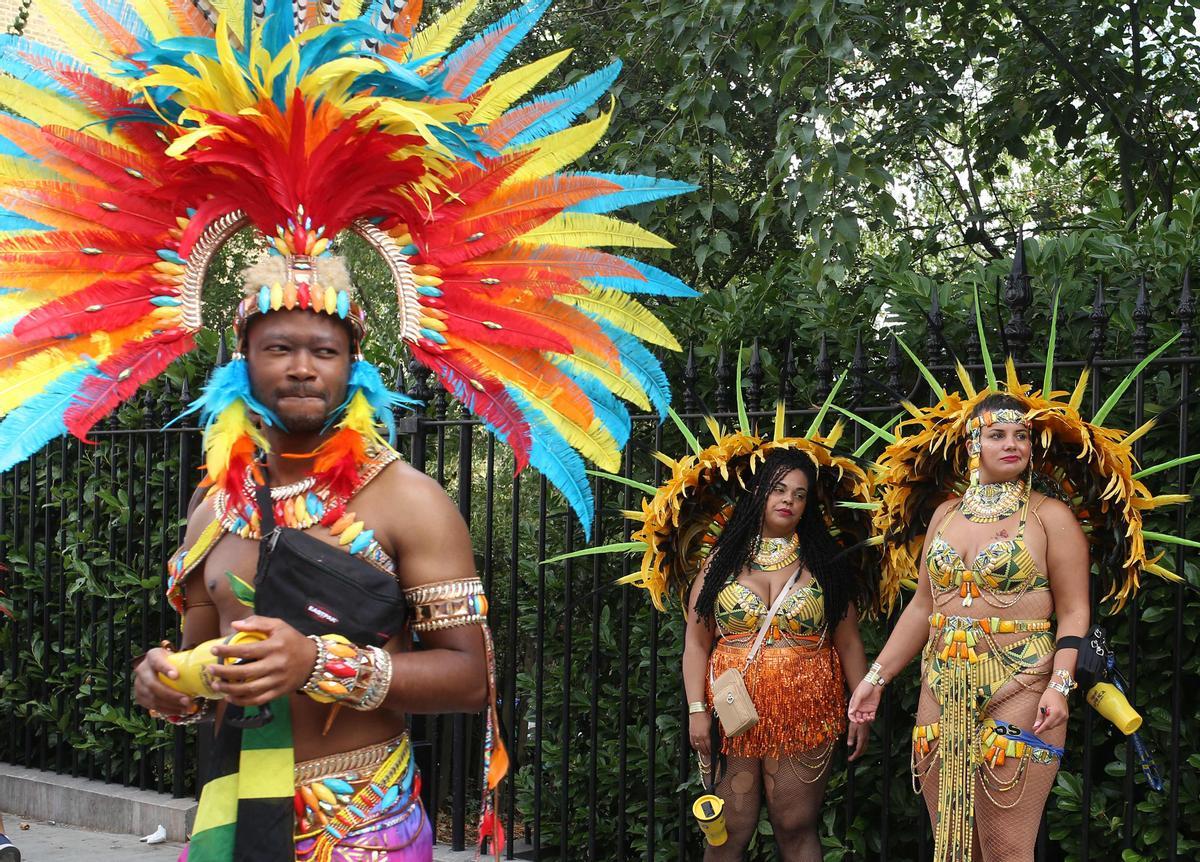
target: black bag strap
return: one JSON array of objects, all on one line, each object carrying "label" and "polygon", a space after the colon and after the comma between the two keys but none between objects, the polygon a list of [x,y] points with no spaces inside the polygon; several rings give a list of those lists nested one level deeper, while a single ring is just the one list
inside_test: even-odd
[{"label": "black bag strap", "polygon": [[264,538],[274,531],[276,526],[269,485],[264,482],[258,485],[256,489],[256,495],[260,520],[260,536]]}]

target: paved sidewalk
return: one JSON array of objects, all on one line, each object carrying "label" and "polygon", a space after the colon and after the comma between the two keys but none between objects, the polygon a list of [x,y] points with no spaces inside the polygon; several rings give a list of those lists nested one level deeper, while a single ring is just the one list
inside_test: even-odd
[{"label": "paved sidewalk", "polygon": [[[176,862],[184,846],[174,843],[147,845],[139,842],[137,837],[97,832],[61,825],[23,819],[4,812],[4,825],[10,838],[22,852],[22,862]],[[434,862],[466,862],[475,858],[474,851],[455,853],[442,847],[434,847]],[[30,825],[28,830],[19,829],[22,822]]]},{"label": "paved sidewalk", "polygon": [[[22,852],[22,862],[125,862],[176,862],[183,845],[167,843],[150,846],[139,842],[138,837],[95,832],[66,826],[23,820],[14,815],[4,813],[4,824],[10,839]],[[19,828],[22,823],[28,823],[29,830]]]}]

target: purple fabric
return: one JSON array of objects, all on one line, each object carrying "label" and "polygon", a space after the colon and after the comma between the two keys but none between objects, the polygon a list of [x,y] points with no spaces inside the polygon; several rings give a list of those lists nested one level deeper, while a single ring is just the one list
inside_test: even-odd
[{"label": "purple fabric", "polygon": [[[362,830],[348,836],[334,848],[331,862],[432,862],[433,837],[430,823],[419,799],[411,805]],[[308,838],[296,843],[296,862],[306,862],[311,858],[316,839]],[[178,862],[187,862],[187,847],[179,857]]]},{"label": "purple fabric", "polygon": [[[433,837],[431,825],[418,798],[402,810],[393,809],[393,813],[379,821],[346,837],[334,847],[331,862],[432,862]],[[311,858],[315,843],[314,837],[296,842],[296,862],[306,862]]]}]

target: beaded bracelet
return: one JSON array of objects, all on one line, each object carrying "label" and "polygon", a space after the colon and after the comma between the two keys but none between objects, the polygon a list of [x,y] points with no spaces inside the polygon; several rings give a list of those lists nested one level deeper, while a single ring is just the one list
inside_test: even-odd
[{"label": "beaded bracelet", "polygon": [[887,682],[882,675],[882,665],[878,662],[874,662],[862,680],[873,686],[884,686]]},{"label": "beaded bracelet", "polygon": [[1047,687],[1061,694],[1066,698],[1069,698],[1071,691],[1078,686],[1078,685],[1067,670],[1063,669],[1054,670],[1054,675],[1056,679],[1050,681]]},{"label": "beaded bracelet", "polygon": [[213,701],[203,698],[195,698],[192,702],[194,708],[192,712],[185,714],[157,714],[164,720],[176,726],[184,726],[196,724],[213,719],[212,712]]},{"label": "beaded bracelet", "polygon": [[379,708],[388,694],[392,673],[392,657],[380,647],[358,647],[339,635],[308,636],[318,648],[312,672],[301,691],[320,703],[342,703],[356,710],[365,711]]}]

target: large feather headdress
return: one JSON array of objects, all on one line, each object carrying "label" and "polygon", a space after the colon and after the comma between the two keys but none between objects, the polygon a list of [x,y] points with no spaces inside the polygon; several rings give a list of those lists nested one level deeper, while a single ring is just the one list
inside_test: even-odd
[{"label": "large feather headdress", "polygon": [[0,115],[0,444],[0,468],[5,470],[62,432],[80,437],[193,345],[202,320],[201,293],[208,264],[228,237],[250,225],[284,258],[321,257],[338,231],[355,231],[382,256],[394,280],[400,334],[411,353],[514,451],[518,468],[532,463],[563,491],[586,525],[592,504],[580,455],[612,470],[630,430],[624,399],[665,416],[670,392],[659,364],[642,342],[679,349],[669,332],[639,303],[635,295],[689,296],[693,291],[654,267],[596,249],[603,246],[670,247],[653,235],[608,213],[690,190],[688,185],[654,178],[562,171],[603,137],[611,113],[572,125],[613,84],[617,63],[543,96],[527,95],[567,57],[567,50],[499,75],[494,74],[548,6],[549,0],[532,0],[451,51],[476,1],[466,0],[431,25],[419,30],[421,0],[294,0],[40,0],[38,7],[63,49],[12,36],[2,37],[0,100],[12,113]]},{"label": "large feather headdress", "polygon": [[1052,389],[1056,327],[1052,325],[1041,389],[1020,380],[1011,357],[1006,362],[1004,380],[998,379],[989,355],[976,297],[976,324],[981,342],[986,384],[977,387],[961,364],[956,365],[961,391],[948,391],[904,343],[900,342],[939,401],[928,408],[904,401],[907,416],[889,432],[855,416],[889,443],[877,461],[875,539],[882,544],[881,599],[887,611],[893,607],[902,586],[914,586],[924,536],[937,505],[968,487],[970,468],[967,444],[972,413],[983,400],[996,393],[1008,393],[1026,405],[1025,420],[1031,427],[1033,486],[1064,500],[1072,509],[1090,540],[1093,561],[1106,595],[1118,610],[1139,587],[1141,572],[1146,571],[1175,582],[1181,579],[1160,564],[1162,553],[1150,557],[1146,540],[1176,543],[1188,541],[1143,529],[1143,514],[1160,507],[1188,501],[1187,495],[1154,495],[1141,480],[1157,469],[1139,469],[1131,446],[1156,424],[1152,419],[1131,433],[1104,425],[1110,413],[1143,370],[1175,341],[1174,337],[1141,361],[1117,386],[1089,420],[1080,414],[1090,375],[1085,368],[1071,392]]},{"label": "large feather headdress", "polygon": [[821,430],[846,377],[842,375],[802,436],[787,435],[784,403],[777,404],[771,433],[762,433],[751,424],[742,393],[740,360],[736,388],[738,420],[733,430],[724,430],[713,416],[704,417],[713,442],[704,446],[673,410],[670,415],[692,451],[678,458],[656,451],[655,456],[670,473],[658,488],[613,474],[605,477],[643,492],[639,509],[624,512],[625,517],[640,524],[628,541],[561,555],[555,560],[595,553],[629,552],[642,554],[639,570],[619,580],[646,589],[656,608],[664,610],[669,597],[685,603],[685,594],[718,539],[739,495],[746,490],[747,483],[772,450],[793,450],[808,458],[817,470],[813,500],[821,503],[832,533],[848,549],[861,545],[870,535],[871,465],[860,457],[879,437],[873,436],[853,453],[838,454],[844,426],[839,420],[826,433]]}]

